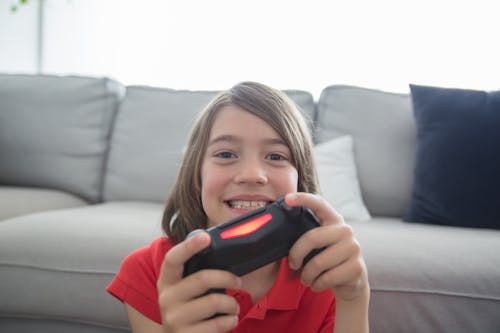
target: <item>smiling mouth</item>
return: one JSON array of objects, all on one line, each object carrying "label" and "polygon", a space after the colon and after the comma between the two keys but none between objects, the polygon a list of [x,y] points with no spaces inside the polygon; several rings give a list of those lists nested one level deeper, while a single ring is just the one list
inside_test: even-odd
[{"label": "smiling mouth", "polygon": [[229,207],[237,209],[255,209],[264,207],[271,203],[270,201],[263,201],[259,200],[255,201],[237,200],[228,200],[230,201],[226,201],[226,203]]}]

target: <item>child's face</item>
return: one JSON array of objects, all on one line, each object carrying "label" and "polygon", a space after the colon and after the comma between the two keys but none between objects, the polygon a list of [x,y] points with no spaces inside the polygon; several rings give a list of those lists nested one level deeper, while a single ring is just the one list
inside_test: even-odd
[{"label": "child's face", "polygon": [[220,110],[216,116],[210,135],[201,170],[202,189],[201,193],[203,207],[208,218],[208,226],[217,225],[274,201],[284,194],[297,191],[298,174],[296,169],[291,163],[291,154],[289,149],[276,131],[263,120],[236,106],[226,106]]}]

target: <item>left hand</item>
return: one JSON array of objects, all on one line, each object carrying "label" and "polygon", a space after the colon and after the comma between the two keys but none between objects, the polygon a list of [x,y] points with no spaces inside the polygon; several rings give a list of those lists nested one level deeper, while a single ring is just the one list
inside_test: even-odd
[{"label": "left hand", "polygon": [[312,210],[320,222],[320,227],[312,229],[301,236],[295,243],[289,251],[288,260],[291,268],[297,271],[302,265],[303,259],[311,250],[326,247],[323,251],[315,256],[302,268],[301,277],[302,283],[317,292],[330,288],[334,293],[336,298],[347,301],[352,301],[363,298],[369,289],[366,265],[362,257],[360,245],[354,237],[353,229],[345,223],[342,216],[336,212],[326,200],[318,195],[307,193],[294,193],[286,195],[285,202],[290,206],[303,206]]}]

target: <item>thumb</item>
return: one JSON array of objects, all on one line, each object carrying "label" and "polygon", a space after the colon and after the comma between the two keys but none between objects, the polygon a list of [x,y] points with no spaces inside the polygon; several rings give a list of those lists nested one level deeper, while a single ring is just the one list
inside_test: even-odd
[{"label": "thumb", "polygon": [[207,247],[210,243],[211,239],[207,232],[203,232],[196,233],[196,234],[173,247],[170,251],[168,251],[163,260],[158,281],[158,285],[170,285],[178,282],[183,278],[184,264],[194,255]]}]

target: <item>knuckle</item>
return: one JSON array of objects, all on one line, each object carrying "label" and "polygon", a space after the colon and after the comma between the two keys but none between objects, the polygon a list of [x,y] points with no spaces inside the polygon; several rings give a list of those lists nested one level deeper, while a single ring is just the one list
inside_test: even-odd
[{"label": "knuckle", "polygon": [[231,329],[233,325],[234,321],[230,318],[225,316],[221,316],[214,321],[214,327],[216,332],[225,332]]},{"label": "knuckle", "polygon": [[336,218],[340,221],[344,222],[344,217],[339,211],[332,207],[333,211],[334,214]]},{"label": "knuckle", "polygon": [[215,324],[216,328],[216,332],[223,332],[228,329],[226,328],[228,327],[227,320],[225,318],[221,318],[221,319],[216,320]]},{"label": "knuckle", "polygon": [[354,275],[356,276],[360,276],[362,275],[364,270],[364,266],[362,262],[358,260],[354,266],[353,271]]},{"label": "knuckle", "polygon": [[160,290],[159,290],[158,294],[159,300],[160,303],[164,303],[167,304],[171,303],[172,299],[172,293],[169,288],[164,288]]},{"label": "knuckle", "polygon": [[324,265],[324,261],[322,257],[323,256],[317,255],[313,257],[309,262],[310,267],[315,271],[321,270]]},{"label": "knuckle", "polygon": [[212,293],[208,295],[207,296],[207,302],[208,302],[210,307],[213,308],[218,308],[219,302],[220,304],[220,299],[218,294]]},{"label": "knuckle", "polygon": [[318,204],[323,205],[329,205],[328,201],[322,196],[319,194],[314,194],[314,198],[318,201]]},{"label": "knuckle", "polygon": [[236,312],[236,311],[239,307],[239,305],[235,298],[231,297],[231,305],[232,309]]},{"label": "knuckle", "polygon": [[359,242],[355,240],[354,240],[352,244],[353,249],[352,250],[352,251],[356,256],[360,256],[361,254],[361,246]]},{"label": "knuckle", "polygon": [[318,241],[324,231],[323,231],[322,227],[318,227],[310,230],[304,234],[304,238],[305,237],[307,242],[309,242],[314,243]]},{"label": "knuckle", "polygon": [[204,270],[202,270],[194,274],[194,279],[196,283],[202,285],[208,285],[211,279],[211,275],[208,271]]},{"label": "knuckle", "polygon": [[163,318],[163,324],[167,326],[167,327],[174,328],[176,327],[176,316],[175,312],[171,311],[168,311],[164,313]]},{"label": "knuckle", "polygon": [[354,231],[352,227],[351,226],[347,224],[343,224],[342,229],[343,235],[346,237],[352,238],[354,235]]},{"label": "knuckle", "polygon": [[317,280],[316,280],[313,287],[318,291],[325,289],[328,284],[328,282],[323,273]]},{"label": "knuckle", "polygon": [[228,284],[229,279],[228,279],[227,275],[222,272],[210,270],[202,270],[192,275],[193,283],[200,286],[204,288],[222,287],[223,284]]},{"label": "knuckle", "polygon": [[[340,280],[340,276],[338,272],[334,271],[328,274],[328,281],[323,283],[328,284],[329,287],[334,288],[338,287],[340,285],[339,278]],[[326,281],[326,277],[324,277],[324,281]]]},{"label": "knuckle", "polygon": [[169,251],[164,257],[163,261],[163,265],[167,266],[165,267],[173,266],[175,263],[173,256],[173,255],[172,251]]}]

